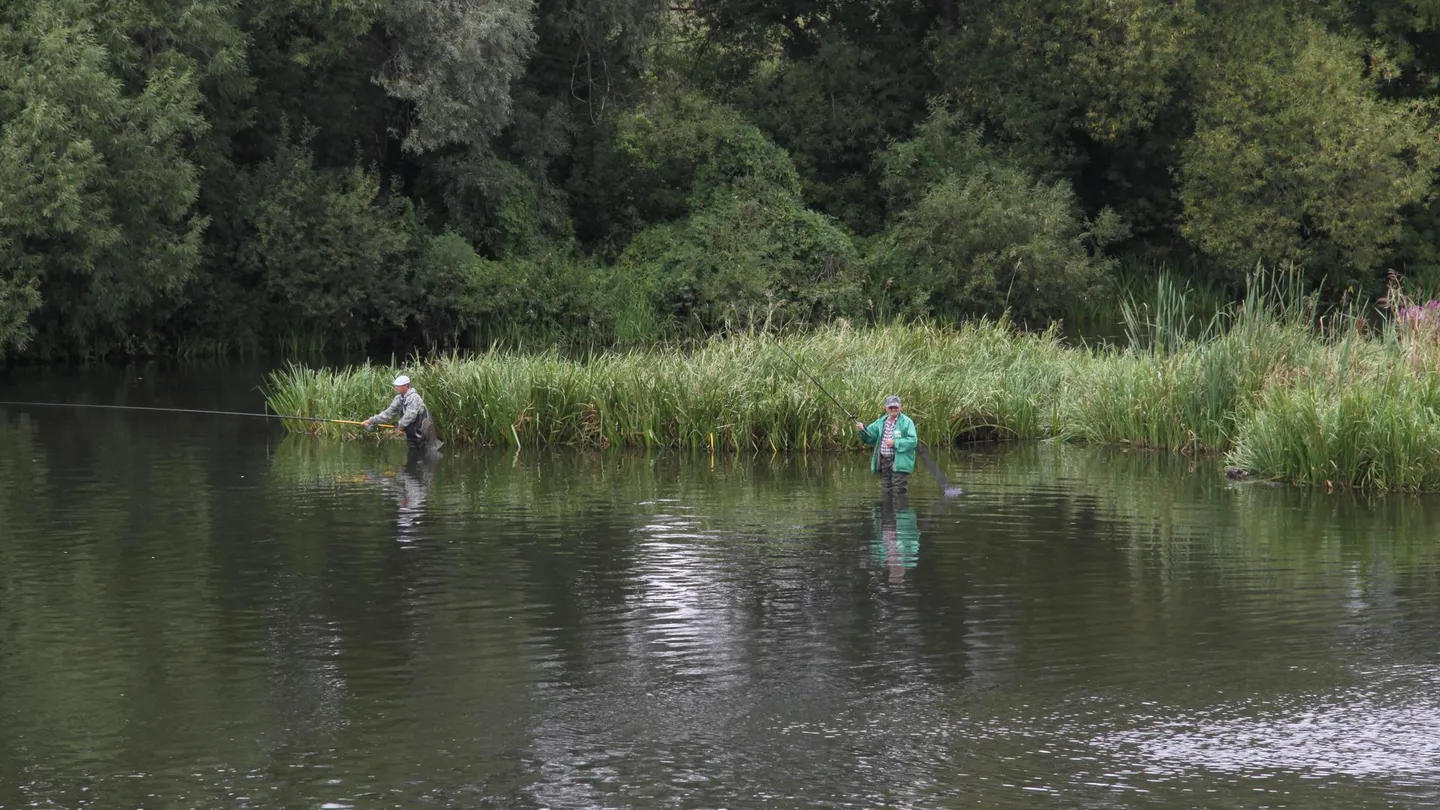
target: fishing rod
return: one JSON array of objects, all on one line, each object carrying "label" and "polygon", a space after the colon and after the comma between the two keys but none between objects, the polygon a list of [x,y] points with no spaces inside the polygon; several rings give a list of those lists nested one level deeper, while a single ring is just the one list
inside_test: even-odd
[{"label": "fishing rod", "polygon": [[[194,414],[249,417],[364,426],[364,422],[358,421],[291,415],[265,413],[143,406],[113,405],[77,403],[34,402],[0,401],[0,406],[31,407],[80,408]],[[377,424],[372,427],[393,428],[397,426],[386,424]]]},{"label": "fishing rod", "polygon": [[[918,454],[937,481],[946,497],[953,497],[963,493],[963,489],[952,485],[931,457],[925,444],[919,441],[917,436],[917,446]],[[857,415],[847,409],[815,378],[811,375],[798,360],[781,346],[778,341],[773,344],[794,363],[798,369],[848,417],[853,421],[859,421]]]},{"label": "fishing rod", "polygon": [[787,351],[776,341],[775,346],[792,361],[800,371],[846,415],[853,421],[858,421],[858,416],[844,407],[827,389],[806,370],[802,364]]}]

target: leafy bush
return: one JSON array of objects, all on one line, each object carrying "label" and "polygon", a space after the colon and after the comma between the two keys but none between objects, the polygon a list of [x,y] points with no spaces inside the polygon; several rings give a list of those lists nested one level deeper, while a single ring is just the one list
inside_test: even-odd
[{"label": "leafy bush", "polygon": [[519,285],[500,263],[482,258],[464,238],[454,233],[447,233],[431,238],[417,265],[415,286],[417,323],[427,343],[441,338],[452,344],[466,331],[481,325],[484,318],[495,313],[511,311],[521,297]]},{"label": "leafy bush", "polygon": [[1111,265],[1097,248],[1119,237],[1125,231],[1115,214],[1105,211],[1094,222],[1087,221],[1068,182],[1043,182],[984,147],[977,131],[961,129],[958,117],[939,108],[911,142],[896,145],[883,157],[887,188],[899,210],[884,233],[872,241],[868,257],[872,298],[880,315],[931,316],[998,315],[1008,310],[1021,320],[1042,320],[1057,315],[1073,302],[1092,293]]},{"label": "leafy bush", "polygon": [[[33,331],[29,321],[30,315],[41,304],[37,281],[31,273],[22,273],[12,266],[0,269],[0,357],[9,349],[18,350],[24,348]],[[0,256],[6,256],[4,240],[0,240]]]},{"label": "leafy bush", "polygon": [[626,119],[617,149],[628,157],[639,194],[634,201],[636,211],[661,220],[636,234],[617,262],[616,281],[632,286],[631,295],[648,301],[658,322],[689,332],[702,332],[728,325],[747,327],[820,320],[835,314],[855,312],[859,301],[858,256],[851,237],[829,218],[804,207],[798,176],[786,153],[727,108],[686,95],[659,103]]},{"label": "leafy bush", "polygon": [[436,160],[425,189],[440,199],[446,227],[465,237],[471,244],[495,257],[530,255],[543,251],[548,244],[570,241],[573,230],[563,192],[532,171],[483,149],[471,149]]},{"label": "leafy bush", "polygon": [[857,256],[851,238],[825,216],[806,209],[793,197],[740,187],[727,194],[713,196],[706,205],[684,220],[655,226],[638,235],[619,261],[623,272],[649,299],[661,320],[702,332],[726,324],[749,326],[782,322],[809,322],[854,311],[858,304]]},{"label": "leafy bush", "polygon": [[599,159],[601,176],[597,181],[609,189],[596,202],[615,211],[614,219],[628,224],[631,234],[653,224],[681,219],[737,182],[799,198],[800,181],[788,154],[732,109],[691,93],[658,97],[650,103],[618,118],[611,142]]}]

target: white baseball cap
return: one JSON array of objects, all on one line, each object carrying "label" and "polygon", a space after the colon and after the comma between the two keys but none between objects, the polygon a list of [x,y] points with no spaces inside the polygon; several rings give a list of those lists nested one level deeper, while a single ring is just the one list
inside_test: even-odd
[{"label": "white baseball cap", "polygon": [[409,377],[402,374],[394,379],[393,384],[395,386],[402,386],[409,385],[411,381]]}]

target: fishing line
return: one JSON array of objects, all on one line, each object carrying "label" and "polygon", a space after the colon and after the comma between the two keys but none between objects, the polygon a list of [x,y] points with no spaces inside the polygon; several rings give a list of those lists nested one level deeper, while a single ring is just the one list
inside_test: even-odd
[{"label": "fishing line", "polygon": [[[364,423],[355,421],[303,416],[265,413],[145,406],[114,405],[77,403],[0,401],[0,406],[21,407],[38,407],[79,408],[197,414],[206,415],[236,416],[326,423],[359,425]],[[390,425],[376,425],[376,427],[394,427]]]}]

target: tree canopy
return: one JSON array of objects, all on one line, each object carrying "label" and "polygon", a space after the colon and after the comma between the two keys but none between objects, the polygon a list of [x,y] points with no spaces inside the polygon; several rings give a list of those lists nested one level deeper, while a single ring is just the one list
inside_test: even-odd
[{"label": "tree canopy", "polygon": [[476,344],[502,335],[631,342],[742,327],[913,317],[952,319],[1003,313],[1037,327],[1112,297],[1118,277],[1180,266],[1198,282],[1236,290],[1256,265],[1293,264],[1323,293],[1377,293],[1391,271],[1432,286],[1440,282],[1440,219],[1433,208],[1440,151],[1440,2],[1148,0],[916,0],[857,3],[834,0],[184,0],[12,0],[0,6],[0,358],[67,358],[272,348],[288,341],[385,349]]}]

